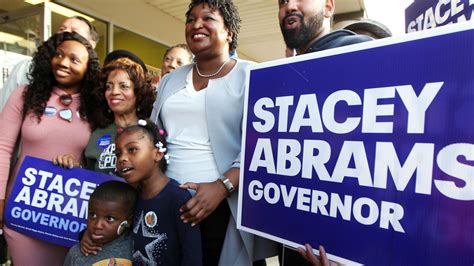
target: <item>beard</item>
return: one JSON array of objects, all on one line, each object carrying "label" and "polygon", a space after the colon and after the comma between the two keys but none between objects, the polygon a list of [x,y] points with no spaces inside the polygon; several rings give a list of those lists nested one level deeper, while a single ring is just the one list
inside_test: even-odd
[{"label": "beard", "polygon": [[[292,13],[287,15],[282,19],[280,23],[280,27],[285,43],[287,47],[293,49],[297,49],[303,47],[316,37],[317,34],[320,30],[323,24],[324,18],[324,13],[322,9],[321,11],[316,14],[316,15],[305,20],[303,14]],[[286,29],[284,23],[288,16],[296,16],[300,18],[300,27],[293,29]]]}]

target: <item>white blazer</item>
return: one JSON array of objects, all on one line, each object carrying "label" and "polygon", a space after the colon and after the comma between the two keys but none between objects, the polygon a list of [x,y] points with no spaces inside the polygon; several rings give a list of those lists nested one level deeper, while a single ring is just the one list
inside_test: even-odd
[{"label": "white blazer", "polygon": [[[211,145],[219,173],[222,174],[232,167],[240,167],[240,158],[242,130],[246,69],[255,63],[237,58],[237,63],[231,71],[224,77],[209,80],[206,95],[206,116]],[[220,258],[219,265],[251,265],[253,261],[276,255],[276,243],[236,229],[238,195],[234,192],[228,200],[232,215],[227,228],[227,232]],[[150,119],[163,129],[163,125],[160,117],[160,111],[165,101],[173,94],[185,88],[186,84],[186,76],[195,64],[190,64],[179,68],[167,75],[161,80],[157,89],[157,98]]]}]

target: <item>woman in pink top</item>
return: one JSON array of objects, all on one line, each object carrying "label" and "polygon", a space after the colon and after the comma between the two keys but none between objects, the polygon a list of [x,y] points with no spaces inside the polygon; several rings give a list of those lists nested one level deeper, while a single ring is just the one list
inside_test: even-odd
[{"label": "woman in pink top", "polygon": [[[94,92],[98,85],[99,77],[99,62],[95,52],[87,40],[75,33],[64,32],[54,35],[39,48],[33,59],[33,63],[30,73],[30,86],[17,88],[9,99],[0,117],[1,132],[0,137],[0,226],[3,226],[3,209],[6,196],[10,191],[19,167],[26,155],[50,160],[58,154],[70,153],[80,158],[89,138],[94,122],[85,118],[90,118],[97,105],[97,99]],[[62,265],[68,249],[28,237],[5,226],[4,233],[15,265]],[[18,160],[9,179],[11,160],[15,144],[19,137],[22,145]]]}]

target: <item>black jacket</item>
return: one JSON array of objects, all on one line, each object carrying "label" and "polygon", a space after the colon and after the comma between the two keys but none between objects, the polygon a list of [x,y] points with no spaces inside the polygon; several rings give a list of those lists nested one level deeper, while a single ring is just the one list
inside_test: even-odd
[{"label": "black jacket", "polygon": [[337,30],[330,33],[324,36],[319,39],[308,48],[305,52],[305,54],[320,51],[339,47],[354,44],[368,41],[373,40],[372,38],[364,35],[359,35],[351,31],[342,29],[343,30]]}]

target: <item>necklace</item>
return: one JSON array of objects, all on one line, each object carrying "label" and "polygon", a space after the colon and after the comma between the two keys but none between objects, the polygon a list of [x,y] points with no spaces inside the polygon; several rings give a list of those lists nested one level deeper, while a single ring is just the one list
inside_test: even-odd
[{"label": "necklace", "polygon": [[230,57],[226,59],[215,73],[209,74],[202,74],[200,71],[197,63],[195,64],[196,68],[196,69],[198,76],[205,78],[209,78],[218,75],[226,64],[230,59]]}]

